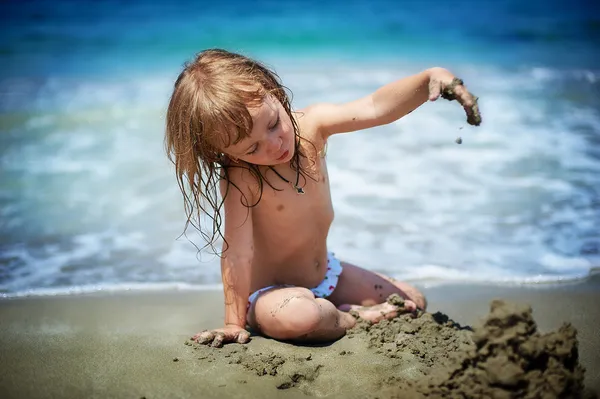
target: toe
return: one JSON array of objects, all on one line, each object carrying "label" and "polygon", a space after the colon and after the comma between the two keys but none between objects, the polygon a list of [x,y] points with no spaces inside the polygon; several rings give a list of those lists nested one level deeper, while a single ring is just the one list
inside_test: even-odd
[{"label": "toe", "polygon": [[410,311],[408,312],[413,312],[417,310],[417,305],[411,300],[405,300],[404,302],[404,306],[405,310]]}]

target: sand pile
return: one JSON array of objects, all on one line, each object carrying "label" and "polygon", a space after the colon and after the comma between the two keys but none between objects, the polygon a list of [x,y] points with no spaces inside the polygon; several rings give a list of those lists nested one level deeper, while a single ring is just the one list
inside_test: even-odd
[{"label": "sand pile", "polygon": [[196,359],[213,367],[238,368],[241,372],[235,382],[242,384],[259,377],[266,384],[272,384],[274,394],[282,389],[295,388],[307,396],[334,397],[411,398],[583,398],[583,369],[579,364],[576,331],[569,323],[548,334],[539,334],[530,307],[498,301],[492,301],[490,313],[480,326],[473,328],[461,326],[442,313],[421,313],[416,316],[404,315],[374,325],[363,320],[341,340],[326,346],[298,346],[256,337],[249,345],[232,344],[219,349],[186,342],[197,351]]},{"label": "sand pile", "polygon": [[[381,397],[398,398],[414,397],[475,398],[582,398],[584,370],[578,363],[578,349],[575,329],[569,324],[565,324],[556,331],[546,334],[539,334],[530,307],[497,300],[492,302],[490,313],[483,324],[465,336],[465,330],[440,314],[422,316],[409,325],[419,326],[414,335],[424,335],[432,339],[408,339],[400,333],[396,337],[397,350],[404,348],[421,354],[425,363],[431,366],[428,378],[409,382],[410,389],[399,390],[395,387],[390,387],[381,392]],[[380,338],[390,333],[381,333],[379,326],[372,326],[368,333],[372,342],[390,345]],[[435,323],[441,332],[435,338],[431,331]],[[437,318],[441,323],[423,322]],[[390,325],[402,324],[396,319],[391,321]],[[395,326],[394,331],[408,328]],[[446,355],[441,355],[445,346],[448,351]],[[457,331],[452,335],[451,330]]]}]

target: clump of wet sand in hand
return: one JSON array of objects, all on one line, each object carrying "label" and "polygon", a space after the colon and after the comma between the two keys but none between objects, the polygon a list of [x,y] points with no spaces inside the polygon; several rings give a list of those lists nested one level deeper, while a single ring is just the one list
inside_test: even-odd
[{"label": "clump of wet sand in hand", "polygon": [[[467,122],[472,125],[477,126],[481,124],[482,120],[478,104],[478,97],[475,96],[469,93],[473,104],[464,108],[467,114]],[[453,81],[442,90],[441,97],[445,99],[450,101],[459,99],[455,90],[456,86],[463,86],[464,82],[458,78],[454,78]]]},{"label": "clump of wet sand in hand", "polygon": [[433,374],[428,381],[422,380],[409,383],[412,389],[399,391],[391,389],[379,397],[399,398],[411,397],[462,398],[466,397],[499,398],[581,398],[583,394],[583,384],[584,370],[579,364],[576,331],[570,324],[565,324],[556,331],[543,335],[538,332],[530,307],[507,303],[500,300],[492,301],[490,314],[481,327],[477,328],[472,335],[472,343],[465,348],[449,347],[447,351],[458,351],[453,363],[445,366],[446,370]]}]

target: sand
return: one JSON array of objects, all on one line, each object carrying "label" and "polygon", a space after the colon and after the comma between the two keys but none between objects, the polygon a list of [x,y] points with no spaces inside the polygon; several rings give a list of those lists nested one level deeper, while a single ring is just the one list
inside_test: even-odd
[{"label": "sand", "polygon": [[[454,78],[451,83],[444,87],[441,93],[441,97],[447,100],[452,101],[456,100],[462,102],[460,104],[464,106],[467,117],[467,121],[470,125],[477,126],[481,125],[482,119],[478,104],[478,97],[469,92],[468,95],[471,99],[471,102],[469,106],[465,106],[463,102],[465,100],[459,100],[460,96],[455,91],[456,86],[463,86],[463,81],[458,78]],[[459,145],[463,141],[458,142],[460,138],[456,140]]]},{"label": "sand", "polygon": [[0,300],[0,398],[86,397],[175,398],[291,398],[322,397],[367,398],[467,397],[518,398],[566,398],[591,397],[600,387],[600,340],[597,328],[600,323],[600,278],[596,276],[583,283],[550,287],[502,287],[465,285],[423,289],[430,300],[429,311],[414,318],[407,315],[374,325],[363,323],[337,342],[318,346],[300,346],[255,336],[248,345],[231,344],[219,349],[191,343],[188,338],[200,329],[219,326],[223,320],[220,292],[164,292],[105,294],[63,297]]},{"label": "sand", "polygon": [[[473,328],[456,323],[443,313],[420,313],[416,316],[408,314],[375,324],[363,320],[345,337],[352,350],[340,349],[336,354],[346,362],[367,361],[387,365],[383,368],[373,368],[361,363],[360,369],[371,376],[367,383],[353,389],[352,394],[362,391],[357,397],[398,398],[440,397],[449,398],[580,398],[584,396],[584,370],[579,363],[578,344],[574,327],[567,323],[549,334],[539,334],[529,306],[509,303],[501,300],[493,300],[489,314],[481,326]],[[266,377],[264,383],[282,391],[298,386],[305,394],[317,396],[328,391],[339,369],[328,364],[326,356],[332,356],[326,349],[313,347],[292,353],[287,349],[278,345],[256,351],[251,345],[229,345],[222,350],[188,341],[187,345],[197,352],[199,363],[241,365],[248,373],[248,377]]]}]

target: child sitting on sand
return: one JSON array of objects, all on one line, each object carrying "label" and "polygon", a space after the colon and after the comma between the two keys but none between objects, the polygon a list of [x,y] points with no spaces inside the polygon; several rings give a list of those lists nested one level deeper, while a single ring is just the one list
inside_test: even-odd
[{"label": "child sitting on sand", "polygon": [[[259,63],[244,56],[213,48],[199,53],[193,62],[187,64],[175,83],[167,113],[165,142],[170,159],[174,162],[179,185],[183,195],[188,224],[206,214],[211,217],[213,232],[207,238],[211,246],[219,236],[223,238],[221,265],[225,302],[225,327],[203,332],[194,337],[198,342],[218,346],[230,342],[247,343],[250,335],[246,326],[274,339],[310,342],[336,340],[357,323],[350,310],[373,322],[396,316],[398,312],[425,309],[426,301],[422,293],[410,285],[339,260],[326,246],[328,232],[334,217],[325,157],[328,138],[335,134],[361,130],[392,122],[408,114],[428,100],[434,101],[441,95],[459,100],[472,119],[476,100],[450,72],[442,68],[432,68],[384,86],[366,97],[341,105],[320,103],[295,111],[277,75]],[[386,298],[395,292],[405,300],[403,308],[387,302]],[[222,207],[224,218],[224,233],[220,232]]]}]

